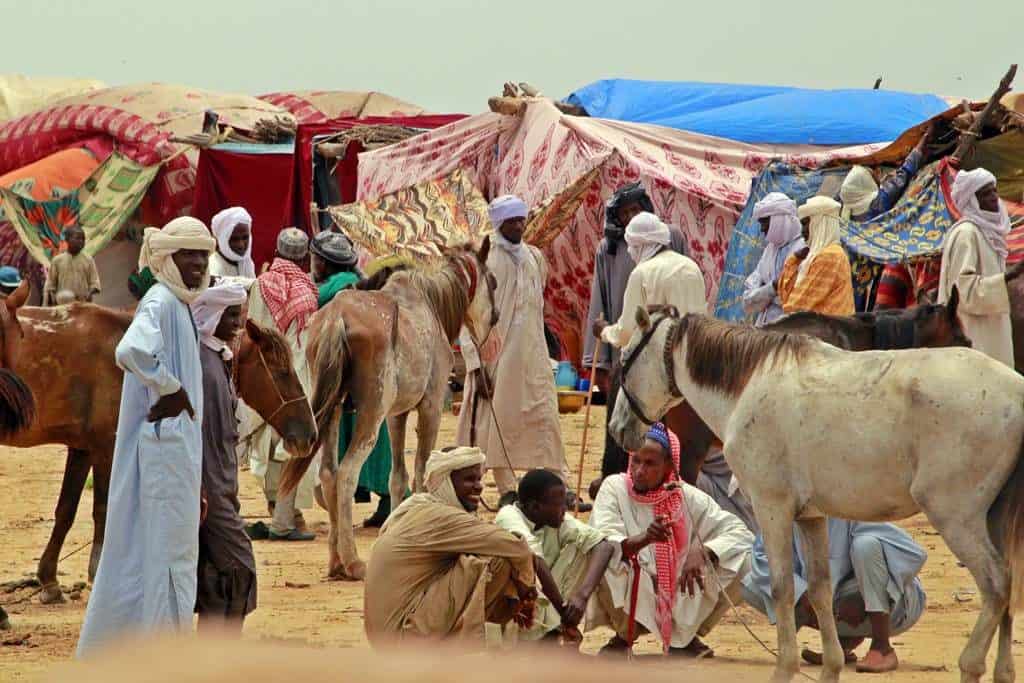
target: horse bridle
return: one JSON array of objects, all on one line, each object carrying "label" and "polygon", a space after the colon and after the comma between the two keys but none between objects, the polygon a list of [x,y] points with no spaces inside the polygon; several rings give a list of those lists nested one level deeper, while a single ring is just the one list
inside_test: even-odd
[{"label": "horse bridle", "polygon": [[[271,381],[277,395],[279,401],[279,405],[263,423],[269,426],[273,419],[283,410],[291,404],[309,400],[304,394],[291,399],[285,399],[277,383],[273,379],[273,375],[266,360],[262,350],[257,343],[253,342],[258,354],[263,367]],[[237,374],[240,363],[236,363],[233,372],[236,388],[238,385],[238,379]]]},{"label": "horse bridle", "polygon": [[683,394],[679,388],[675,376],[675,362],[673,353],[682,329],[683,320],[674,308],[669,308],[664,315],[658,318],[644,334],[630,356],[623,363],[620,381],[620,388],[634,414],[646,425],[651,425],[659,420],[648,418],[636,399],[626,387],[626,379],[629,371],[644,348],[648,345],[661,324],[667,320],[671,320],[663,351],[663,360],[666,373],[669,392],[673,398],[682,398]]}]

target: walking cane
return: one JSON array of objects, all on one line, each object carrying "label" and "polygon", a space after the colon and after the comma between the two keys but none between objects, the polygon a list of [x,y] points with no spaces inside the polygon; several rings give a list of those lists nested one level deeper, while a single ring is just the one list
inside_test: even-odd
[{"label": "walking cane", "polygon": [[[593,355],[588,389],[585,407],[585,422],[582,436],[579,463],[575,505],[575,514],[579,516],[579,510],[582,493],[583,471],[588,439],[589,424],[594,384],[596,377],[597,364],[602,348],[602,340],[598,337],[595,343],[595,350]],[[603,314],[598,318],[603,321]]]}]

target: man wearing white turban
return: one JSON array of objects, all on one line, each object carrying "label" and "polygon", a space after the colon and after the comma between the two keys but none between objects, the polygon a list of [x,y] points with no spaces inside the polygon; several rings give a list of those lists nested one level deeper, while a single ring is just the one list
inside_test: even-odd
[{"label": "man wearing white turban", "polygon": [[251,256],[252,250],[252,217],[244,207],[237,206],[224,209],[213,216],[211,223],[211,230],[217,242],[217,249],[210,259],[210,273],[215,276],[239,276],[252,279],[256,278],[255,265]]},{"label": "man wearing white turban", "polygon": [[793,253],[786,262],[776,288],[785,312],[812,311],[828,315],[845,316],[853,315],[855,311],[850,262],[840,242],[840,204],[832,199],[824,196],[816,196],[809,199],[797,212],[805,231],[804,237],[808,246]]},{"label": "man wearing white turban", "polygon": [[756,268],[746,279],[743,297],[743,306],[746,313],[756,315],[755,325],[759,327],[776,320],[784,314],[781,301],[775,288],[787,259],[792,253],[806,246],[801,234],[801,227],[795,202],[781,192],[771,192],[754,205],[752,219],[759,222],[767,243]]},{"label": "man wearing white turban", "polygon": [[696,263],[688,257],[678,253],[670,248],[670,234],[668,226],[652,213],[642,211],[630,221],[625,232],[625,241],[630,255],[637,264],[629,278],[624,296],[622,314],[617,322],[612,325],[598,319],[593,326],[594,334],[615,348],[625,347],[636,330],[636,308],[657,305],[672,305],[683,315],[690,313],[707,313],[705,279]]},{"label": "man wearing white turban", "polygon": [[366,635],[375,647],[405,638],[460,638],[468,646],[484,647],[484,622],[503,624],[513,620],[528,627],[536,598],[533,553],[523,540],[475,515],[483,489],[482,480],[485,457],[480,448],[465,447],[432,452],[425,467],[426,493],[414,494],[392,512],[372,550],[367,569],[364,607]]},{"label": "man wearing white turban", "polygon": [[939,304],[948,301],[955,286],[959,292],[959,314],[966,333],[975,348],[1010,367],[1014,368],[1014,353],[1010,315],[1010,304],[1007,284],[1024,272],[1024,261],[1006,270],[1008,250],[1006,242],[1010,227],[1008,212],[997,193],[995,176],[985,169],[958,172],[951,191],[952,199],[961,219],[948,231],[944,242],[939,287]]},{"label": "man wearing white turban", "polygon": [[209,283],[208,262],[216,243],[202,222],[188,216],[171,220],[163,229],[146,229],[139,262],[140,272],[147,267],[157,281],[141,299],[133,320],[116,349],[116,363],[125,371],[114,451],[106,524],[107,536],[78,644],[78,656],[87,655],[126,632],[151,632],[167,629],[190,630],[195,605],[202,459],[203,384],[197,329],[189,308]]},{"label": "man wearing white turban", "polygon": [[[549,361],[545,350],[543,295],[547,277],[547,264],[540,250],[522,241],[528,209],[522,200],[512,195],[504,195],[491,202],[489,213],[494,230],[487,265],[497,282],[494,299],[500,317],[487,340],[473,340],[465,329],[459,338],[467,375],[456,440],[461,445],[481,447],[486,454],[487,464],[502,496],[517,489],[515,471],[524,472],[533,469],[548,469],[567,481],[567,469],[558,416],[557,394]],[[493,412],[486,404],[492,402]]]},{"label": "man wearing white turban", "polygon": [[237,455],[238,423],[236,416],[238,401],[229,363],[232,356],[230,348],[243,324],[242,307],[248,297],[245,285],[229,278],[219,280],[205,291],[192,306],[201,342],[200,356],[203,371],[202,472],[202,488],[207,513],[200,526],[196,609],[201,630],[210,627],[240,633],[245,616],[256,607],[256,569],[252,547],[240,514]]}]

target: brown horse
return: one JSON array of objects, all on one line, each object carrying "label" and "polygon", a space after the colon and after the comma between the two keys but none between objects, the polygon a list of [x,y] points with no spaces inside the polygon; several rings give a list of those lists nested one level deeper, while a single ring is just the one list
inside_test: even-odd
[{"label": "brown horse", "polygon": [[[836,347],[851,351],[886,350],[928,347],[971,346],[957,315],[959,300],[958,290],[954,289],[947,305],[927,304],[907,309],[879,311],[847,317],[830,316],[812,312],[799,312],[782,318],[762,328],[766,330],[804,334],[816,337]],[[689,483],[695,486],[698,475],[711,446],[717,439],[710,429],[685,401],[670,410],[663,418],[666,426],[679,436],[682,446],[680,475]]]},{"label": "brown horse", "polygon": [[[414,490],[422,491],[425,463],[436,441],[447,381],[453,365],[452,345],[463,326],[482,344],[497,319],[493,298],[495,283],[486,266],[490,240],[485,241],[479,253],[465,247],[446,252],[444,263],[437,269],[400,270],[382,275],[386,281],[379,291],[346,291],[338,295],[314,317],[310,324],[307,352],[314,381],[312,406],[317,417],[322,451],[320,481],[331,524],[329,544],[329,575],[359,581],[365,576],[365,566],[358,556],[352,529],[352,502],[360,469],[375,445],[381,424],[386,417],[392,446],[392,467],[389,487],[393,507],[400,503],[409,483],[404,454],[406,423],[410,412],[417,410],[417,447]],[[337,450],[340,413],[345,396],[350,396],[358,411],[354,433],[339,467]],[[308,457],[289,460],[282,476],[281,491],[291,491],[311,464],[312,452]]]},{"label": "brown horse", "polygon": [[[68,454],[51,537],[38,565],[42,602],[63,601],[57,578],[57,564],[63,542],[73,523],[90,468],[93,472],[93,510],[94,532],[89,569],[90,579],[94,576],[103,542],[107,499],[123,374],[114,361],[115,348],[132,320],[132,314],[84,303],[54,308],[19,307],[23,302],[10,297],[3,308],[4,367],[19,376],[34,394],[39,409],[35,420],[15,433],[5,432],[4,381],[8,373],[0,369],[0,444],[25,448],[54,443],[68,445]],[[292,369],[287,343],[276,331],[263,329],[250,322],[241,338],[234,370],[239,395],[282,435],[290,453],[307,453],[315,439],[316,429],[310,406]]]}]

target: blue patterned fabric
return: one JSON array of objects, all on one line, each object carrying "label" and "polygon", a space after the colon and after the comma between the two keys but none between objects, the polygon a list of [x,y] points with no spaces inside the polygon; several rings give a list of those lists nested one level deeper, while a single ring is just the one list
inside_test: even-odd
[{"label": "blue patterned fabric", "polygon": [[[942,192],[936,163],[923,168],[912,180],[903,196],[893,208],[867,223],[843,222],[842,241],[851,257],[863,256],[879,264],[897,263],[915,257],[941,253],[943,238],[953,222]],[[826,179],[833,178],[836,192],[849,167],[841,167],[811,170],[777,162],[769,165],[755,180],[747,203],[734,229],[728,249],[715,307],[715,317],[732,322],[753,321],[744,313],[742,302],[745,278],[756,266],[764,248],[764,240],[757,222],[752,220],[753,205],[767,194],[774,191],[785,193],[800,205],[819,192]]]}]

